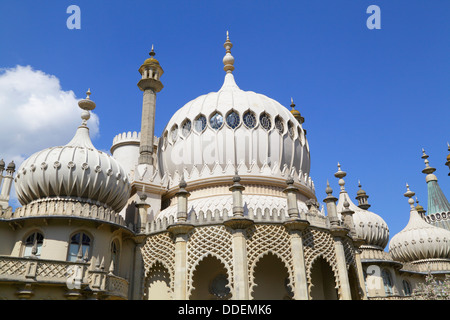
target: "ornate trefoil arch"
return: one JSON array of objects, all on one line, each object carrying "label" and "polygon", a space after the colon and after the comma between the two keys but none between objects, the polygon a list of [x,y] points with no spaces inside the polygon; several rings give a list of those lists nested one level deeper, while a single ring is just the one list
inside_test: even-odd
[{"label": "ornate trefoil arch", "polygon": [[193,283],[193,278],[194,272],[201,261],[208,256],[216,257],[224,266],[227,271],[230,291],[234,293],[234,280],[233,257],[233,253],[232,236],[223,224],[212,226],[198,227],[193,230],[187,243],[187,298],[189,299],[194,288]]},{"label": "ornate trefoil arch", "polygon": [[292,255],[290,241],[290,236],[285,227],[281,225],[269,224],[258,224],[247,230],[247,238],[248,236],[247,245],[248,267],[249,289],[249,294],[251,297],[255,286],[255,280],[254,271],[259,260],[267,254],[271,253],[279,257],[286,267],[288,271],[289,279],[289,285],[292,289],[294,285],[294,269],[292,261]]}]

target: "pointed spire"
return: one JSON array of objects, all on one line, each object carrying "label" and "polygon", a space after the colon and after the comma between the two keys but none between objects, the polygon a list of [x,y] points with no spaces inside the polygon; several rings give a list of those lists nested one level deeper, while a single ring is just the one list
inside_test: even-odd
[{"label": "pointed spire", "polygon": [[112,275],[113,275],[114,269],[114,260],[112,260],[109,268],[109,274]]},{"label": "pointed spire", "polygon": [[82,250],[82,245],[80,245],[78,250],[77,257],[77,262],[82,262],[83,255]]},{"label": "pointed spire", "polygon": [[223,59],[224,67],[224,71],[226,71],[228,73],[232,73],[232,72],[234,69],[234,58],[231,54],[231,49],[233,46],[229,38],[229,33],[227,30],[227,39],[225,43],[224,42],[224,47],[226,50],[226,54]]},{"label": "pointed spire", "polygon": [[424,149],[422,149],[422,159],[424,159],[425,165],[425,169],[422,170],[422,173],[426,174],[426,179],[428,195],[428,215],[445,212],[450,212],[450,204],[441,189],[438,183],[438,179],[434,173],[436,169],[430,166],[428,160],[429,156],[426,154]]}]

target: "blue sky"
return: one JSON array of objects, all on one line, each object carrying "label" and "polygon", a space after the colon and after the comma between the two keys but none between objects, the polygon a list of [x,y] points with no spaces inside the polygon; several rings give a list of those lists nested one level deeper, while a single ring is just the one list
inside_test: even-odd
[{"label": "blue sky", "polygon": [[[27,66],[57,78],[63,92],[72,91],[77,99],[84,98],[87,88],[91,88],[93,101],[97,102],[98,132],[92,139],[98,149],[109,150],[114,136],[122,132],[140,130],[142,94],[136,85],[139,79],[138,68],[147,57],[152,45],[165,72],[162,79],[165,87],[157,96],[157,120],[155,133],[159,136],[174,112],[193,98],[221,88],[224,75],[222,60],[225,53],[223,46],[228,29],[233,46],[232,53],[235,59],[235,79],[241,89],[264,94],[289,107],[291,96],[306,120],[304,125],[311,150],[311,175],[315,183],[317,199],[321,202],[326,195],[324,191],[328,178],[337,197],[339,187],[334,176],[339,161],[346,173],[346,190],[355,197],[359,178],[369,196],[370,210],[382,216],[389,225],[391,237],[403,229],[409,218],[409,206],[403,195],[407,181],[423,206],[428,206],[421,148],[425,149],[445,194],[450,198],[450,178],[445,163],[448,152],[450,108],[450,4],[449,0],[417,1],[384,0],[268,1],[34,1],[0,1],[0,68],[6,69]],[[25,157],[60,140],[60,144],[68,141],[66,135],[58,133],[59,128],[73,134],[78,118],[72,128],[58,121],[53,109],[43,107],[42,119],[52,119],[42,143],[25,143],[21,156]],[[81,30],[70,30],[66,27],[67,7],[74,4],[81,8]],[[366,25],[368,5],[378,5],[381,10],[381,30],[369,30]],[[9,147],[8,143],[17,132],[1,131],[0,154]],[[1,118],[10,123],[19,123],[22,119],[13,113],[13,118]],[[14,108],[14,99],[9,99],[5,109]],[[79,112],[75,103],[75,115]]]}]

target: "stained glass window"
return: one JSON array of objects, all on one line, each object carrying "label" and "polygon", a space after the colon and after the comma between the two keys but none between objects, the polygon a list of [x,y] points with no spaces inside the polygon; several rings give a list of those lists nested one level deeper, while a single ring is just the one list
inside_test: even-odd
[{"label": "stained glass window", "polygon": [[182,126],[182,133],[184,137],[187,137],[191,131],[191,122],[189,119],[185,121]]},{"label": "stained glass window", "polygon": [[206,125],[206,117],[202,115],[199,115],[194,122],[194,127],[197,132],[201,132],[205,129]]},{"label": "stained glass window", "polygon": [[217,130],[221,128],[223,124],[223,117],[220,113],[216,112],[210,119],[210,124],[213,129]]},{"label": "stained glass window", "polygon": [[293,138],[295,134],[295,130],[294,126],[290,120],[288,123],[288,131],[291,137]]},{"label": "stained glass window", "polygon": [[271,120],[269,115],[265,113],[262,113],[260,116],[260,122],[262,127],[266,130],[270,130],[272,125]]},{"label": "stained glass window", "polygon": [[177,139],[178,133],[178,127],[176,124],[172,129],[170,134],[171,136],[172,143],[173,141],[174,143]]},{"label": "stained glass window", "polygon": [[247,128],[251,129],[255,127],[256,125],[256,118],[253,112],[249,111],[248,110],[245,114],[244,112],[243,118],[244,124],[245,124]]},{"label": "stained glass window", "polygon": [[284,125],[282,120],[278,115],[275,120],[275,126],[278,130],[280,134],[283,134],[284,132]]},{"label": "stained glass window", "polygon": [[240,118],[238,113],[234,111],[230,112],[232,113],[229,113],[226,119],[228,126],[229,126],[233,129],[235,129],[240,123]]}]

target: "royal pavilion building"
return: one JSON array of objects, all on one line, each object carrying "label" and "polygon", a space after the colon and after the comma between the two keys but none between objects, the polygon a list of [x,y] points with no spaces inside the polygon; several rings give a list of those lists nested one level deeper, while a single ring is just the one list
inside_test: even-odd
[{"label": "royal pavilion building", "polygon": [[[96,106],[89,89],[86,98],[79,101],[81,123],[68,143],[36,152],[18,166],[0,161],[0,299],[41,299],[216,300],[316,300],[408,299],[429,274],[441,280],[450,273],[450,205],[424,152],[426,182],[428,189],[428,212],[414,200],[414,192],[407,185],[404,215],[405,228],[393,237],[381,214],[369,211],[368,194],[360,187],[356,195],[350,195],[345,188],[346,173],[339,163],[335,175],[339,187],[332,190],[333,179],[324,190],[316,190],[310,171],[310,150],[304,126],[305,121],[291,99],[291,110],[265,95],[240,89],[233,74],[234,58],[231,54],[232,44],[227,33],[224,61],[224,80],[218,91],[202,95],[188,102],[171,117],[160,137],[155,136],[155,111],[158,105],[156,97],[163,89],[163,69],[153,50],[139,69],[138,86],[143,97],[140,131],[118,134],[113,140],[110,154],[96,149],[90,139],[87,121]],[[20,206],[12,209],[9,202],[13,182]],[[450,167],[450,153],[445,164]]]}]

